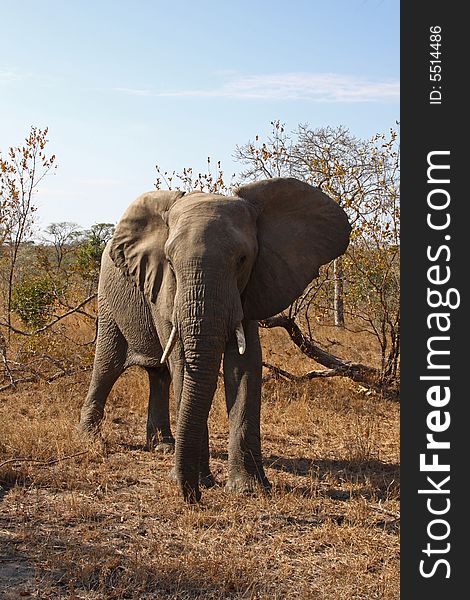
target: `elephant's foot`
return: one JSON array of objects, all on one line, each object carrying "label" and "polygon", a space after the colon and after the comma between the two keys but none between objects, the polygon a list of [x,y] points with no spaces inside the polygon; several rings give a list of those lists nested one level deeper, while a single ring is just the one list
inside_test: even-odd
[{"label": "elephant's foot", "polygon": [[155,446],[154,451],[163,454],[174,454],[175,450],[175,443],[173,442],[160,442]]},{"label": "elephant's foot", "polygon": [[225,488],[229,492],[247,494],[247,495],[254,494],[260,491],[265,493],[269,493],[272,487],[269,481],[265,475],[261,476],[254,476],[244,472],[234,472],[229,475]]},{"label": "elephant's foot", "polygon": [[93,449],[104,455],[107,455],[107,443],[101,432],[100,426],[95,424],[91,425],[81,421],[75,428],[79,436],[88,449]]},{"label": "elephant's foot", "polygon": [[216,485],[216,481],[214,477],[211,472],[204,474],[200,473],[199,476],[199,484],[201,487],[208,488],[214,487]]},{"label": "elephant's foot", "polygon": [[201,499],[201,495],[198,482],[195,482],[192,486],[188,483],[182,483],[176,473],[175,466],[168,472],[168,477],[177,484],[184,499],[187,503],[192,504],[198,503]]},{"label": "elephant's foot", "polygon": [[158,438],[154,436],[151,439],[147,438],[147,443],[145,449],[149,451],[154,451],[161,454],[174,454],[175,448],[175,439],[171,436],[165,436]]},{"label": "elephant's foot", "polygon": [[81,419],[76,428],[76,430],[81,437],[86,441],[93,441],[101,437],[100,427],[100,423],[86,421]]},{"label": "elephant's foot", "polygon": [[103,419],[104,413],[103,407],[94,403],[86,402],[82,407],[80,414],[80,420],[76,428],[79,434],[84,438],[89,440],[91,439],[95,439],[100,436],[100,427]]},{"label": "elephant's foot", "polygon": [[196,504],[200,502],[201,498],[201,493],[198,486],[194,486],[189,484],[180,484],[179,487],[182,494],[185,502],[189,504]]},{"label": "elephant's foot", "polygon": [[[200,486],[208,489],[216,485],[216,481],[214,477],[210,471],[208,472],[199,474],[199,484]],[[168,474],[169,479],[173,481],[178,482],[178,478],[177,477],[175,468],[173,467]]]}]

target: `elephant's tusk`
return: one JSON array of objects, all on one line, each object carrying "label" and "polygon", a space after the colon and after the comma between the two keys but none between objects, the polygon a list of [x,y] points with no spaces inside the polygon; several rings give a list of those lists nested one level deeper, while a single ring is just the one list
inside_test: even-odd
[{"label": "elephant's tusk", "polygon": [[245,336],[243,328],[241,321],[236,327],[235,332],[236,337],[238,346],[238,348],[240,355],[244,355],[246,348],[246,343]]},{"label": "elephant's tusk", "polygon": [[161,364],[164,364],[167,359],[171,353],[177,341],[178,337],[178,335],[177,330],[175,326],[173,326],[171,333],[164,351],[160,361]]}]

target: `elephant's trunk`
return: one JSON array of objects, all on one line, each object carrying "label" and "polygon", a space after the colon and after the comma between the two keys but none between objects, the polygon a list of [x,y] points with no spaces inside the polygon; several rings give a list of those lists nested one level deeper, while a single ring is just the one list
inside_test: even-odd
[{"label": "elephant's trunk", "polygon": [[191,502],[199,500],[200,496],[198,486],[200,467],[200,458],[204,432],[214,394],[216,390],[222,350],[216,340],[205,340],[201,338],[196,345],[197,358],[193,360],[185,360],[183,386],[178,417],[175,454],[175,466],[178,483],[185,499]]},{"label": "elephant's trunk", "polygon": [[198,501],[200,497],[198,485],[200,452],[206,423],[217,384],[221,358],[229,335],[233,333],[240,318],[241,306],[238,294],[238,301],[227,301],[232,298],[222,275],[210,278],[206,272],[203,276],[200,271],[191,277],[186,277],[183,283],[179,285],[175,308],[177,327],[184,353],[184,377],[178,416],[175,456],[175,465],[176,477],[185,499],[191,502]]}]

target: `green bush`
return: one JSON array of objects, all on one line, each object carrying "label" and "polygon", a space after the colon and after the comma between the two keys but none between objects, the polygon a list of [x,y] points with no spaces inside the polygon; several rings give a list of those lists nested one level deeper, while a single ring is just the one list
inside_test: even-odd
[{"label": "green bush", "polygon": [[24,280],[13,289],[12,298],[12,310],[17,313],[23,323],[29,327],[34,328],[40,327],[46,323],[51,313],[55,300],[55,295],[51,281],[47,278],[34,277],[34,278]]},{"label": "green bush", "polygon": [[90,283],[90,291],[97,286],[98,282],[102,255],[106,244],[112,236],[114,231],[114,225],[109,223],[98,223],[93,225],[89,231],[85,232],[85,237],[80,244],[76,253],[76,259],[74,267],[75,272],[84,280]]}]

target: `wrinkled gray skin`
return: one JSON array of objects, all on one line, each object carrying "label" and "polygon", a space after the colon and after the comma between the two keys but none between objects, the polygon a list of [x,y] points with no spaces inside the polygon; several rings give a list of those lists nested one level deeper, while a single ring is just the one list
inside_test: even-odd
[{"label": "wrinkled gray skin", "polygon": [[[216,386],[222,355],[229,426],[228,490],[250,491],[259,486],[270,489],[262,464],[260,436],[261,356],[257,320],[270,317],[286,308],[318,273],[318,268],[343,253],[349,242],[350,225],[343,210],[321,191],[294,179],[280,177],[239,187],[236,197],[229,197],[197,192],[153,191],[140,196],[126,211],[103,255],[99,287],[99,325],[94,366],[89,391],[81,412],[80,428],[84,433],[96,432],[102,419],[107,396],[118,377],[129,365],[138,365],[147,369],[150,385],[147,431],[147,445],[165,449],[175,444],[170,427],[168,407],[169,385],[172,380],[177,410],[177,422],[174,476],[185,499],[192,502],[200,499],[199,484],[210,485],[213,481],[209,466],[207,420]],[[162,365],[161,358],[174,326],[178,335],[175,347]],[[246,349],[241,355],[243,344],[234,332],[241,322],[244,330]]]}]

